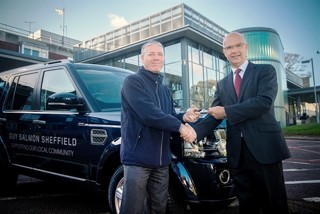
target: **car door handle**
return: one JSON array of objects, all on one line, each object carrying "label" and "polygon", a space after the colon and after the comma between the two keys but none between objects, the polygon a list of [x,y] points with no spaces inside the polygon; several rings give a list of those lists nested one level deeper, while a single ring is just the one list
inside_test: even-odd
[{"label": "car door handle", "polygon": [[33,120],[33,124],[37,124],[44,125],[46,124],[46,121],[40,120]]},{"label": "car door handle", "polygon": [[6,120],[6,118],[0,118],[0,122],[5,122]]}]

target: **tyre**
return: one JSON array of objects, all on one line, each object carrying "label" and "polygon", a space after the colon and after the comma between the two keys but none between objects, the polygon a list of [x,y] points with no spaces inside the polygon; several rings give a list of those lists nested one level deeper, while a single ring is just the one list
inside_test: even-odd
[{"label": "tyre", "polygon": [[179,185],[173,183],[175,182],[171,181],[170,180],[168,192],[168,197],[166,214],[185,214],[186,212],[186,204],[184,201],[184,200],[181,188],[179,188]]},{"label": "tyre", "polygon": [[108,190],[108,199],[109,207],[111,211],[111,213],[116,214],[117,214],[120,212],[120,208],[122,199],[123,185],[124,181],[124,175],[123,166],[119,166],[116,170],[111,178]]},{"label": "tyre", "polygon": [[12,194],[15,192],[18,176],[18,175],[3,159],[0,154],[0,195],[3,196],[7,196]]},{"label": "tyre", "polygon": [[[122,198],[123,189],[124,177],[123,166],[119,166],[116,170],[111,178],[108,190],[108,199],[109,207],[111,211],[112,214],[119,214]],[[186,205],[183,199],[183,196],[179,187],[178,189],[176,185],[171,182],[169,184],[168,194],[168,198],[166,214],[185,214],[186,212]]]}]

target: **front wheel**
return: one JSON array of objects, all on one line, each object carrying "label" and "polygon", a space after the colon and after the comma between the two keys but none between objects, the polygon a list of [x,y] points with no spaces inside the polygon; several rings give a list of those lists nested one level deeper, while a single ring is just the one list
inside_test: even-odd
[{"label": "front wheel", "polygon": [[177,184],[176,186],[173,181],[170,181],[169,185],[168,194],[168,198],[167,205],[166,214],[185,214],[186,212],[186,204],[184,201],[182,191]]},{"label": "front wheel", "polygon": [[111,178],[108,190],[108,200],[109,206],[111,210],[111,213],[116,214],[117,214],[120,212],[120,208],[122,199],[123,188],[124,180],[124,173],[123,166],[119,166],[116,170]]},{"label": "front wheel", "polygon": [[[108,199],[109,207],[111,211],[112,214],[119,214],[122,199],[124,180],[124,173],[123,166],[119,166],[116,170],[111,178],[108,190]],[[185,214],[186,212],[186,204],[183,199],[183,195],[180,188],[177,188],[177,185],[175,185],[171,182],[169,183],[168,196],[168,201],[167,205],[166,214]]]}]

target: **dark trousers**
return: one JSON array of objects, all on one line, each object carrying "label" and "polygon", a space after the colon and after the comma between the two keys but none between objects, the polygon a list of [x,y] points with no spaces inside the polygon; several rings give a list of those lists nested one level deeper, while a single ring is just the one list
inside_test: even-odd
[{"label": "dark trousers", "polygon": [[136,166],[132,166],[124,165],[124,187],[122,196],[122,200],[120,210],[120,214],[165,214],[166,210],[167,200],[167,195],[169,179],[169,168],[167,167],[158,168],[156,169]]},{"label": "dark trousers", "polygon": [[239,213],[242,214],[260,213],[269,214],[279,213],[284,214],[289,213],[288,209],[287,198],[284,181],[283,173],[282,162],[267,165],[261,164],[255,160],[242,138],[241,147],[241,154],[239,163],[239,167],[231,169],[231,174],[233,178],[239,204]]}]

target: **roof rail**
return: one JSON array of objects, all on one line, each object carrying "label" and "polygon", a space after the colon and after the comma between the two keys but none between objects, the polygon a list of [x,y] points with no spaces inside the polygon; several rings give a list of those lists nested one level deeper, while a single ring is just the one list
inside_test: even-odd
[{"label": "roof rail", "polygon": [[49,65],[59,63],[67,63],[71,61],[67,59],[60,59],[62,60],[57,60],[46,62],[45,61],[44,65]]}]

